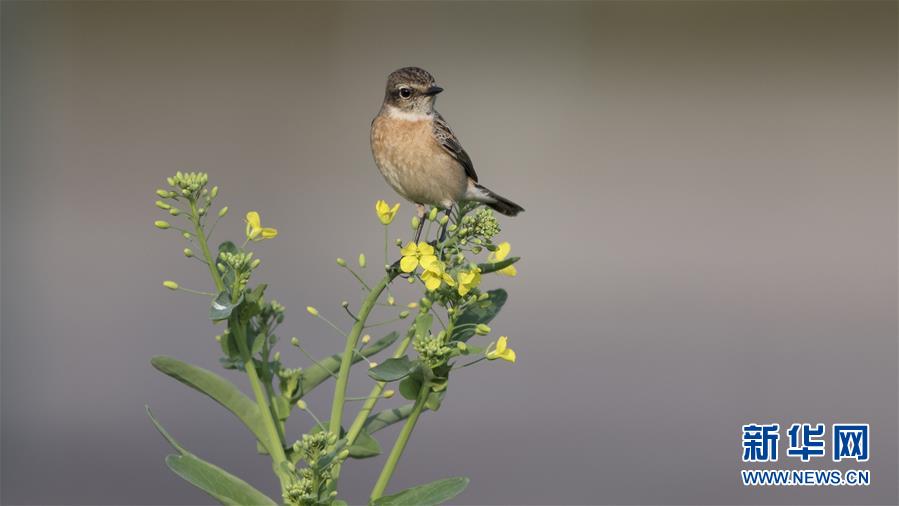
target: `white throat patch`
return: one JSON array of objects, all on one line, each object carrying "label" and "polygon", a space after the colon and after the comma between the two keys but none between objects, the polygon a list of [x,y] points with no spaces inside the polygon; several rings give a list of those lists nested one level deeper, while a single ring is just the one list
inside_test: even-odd
[{"label": "white throat patch", "polygon": [[389,117],[407,121],[423,121],[433,119],[431,114],[416,112],[409,112],[403,111],[393,106],[388,105],[386,109]]}]

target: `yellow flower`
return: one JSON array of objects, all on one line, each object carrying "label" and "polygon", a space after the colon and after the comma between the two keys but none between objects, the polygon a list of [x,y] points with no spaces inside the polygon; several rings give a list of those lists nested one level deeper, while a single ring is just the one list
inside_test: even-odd
[{"label": "yellow flower", "polygon": [[251,240],[256,241],[273,238],[278,235],[278,231],[273,228],[262,228],[259,214],[255,211],[251,211],[246,214],[246,237]]},{"label": "yellow flower", "polygon": [[481,280],[480,269],[476,267],[467,271],[460,271],[458,275],[458,292],[460,296],[464,296],[468,294],[470,290],[478,286]]},{"label": "yellow flower", "polygon": [[375,208],[377,215],[383,225],[389,225],[393,220],[400,206],[400,203],[396,203],[392,208],[383,200],[378,200],[376,203]]},{"label": "yellow flower", "polygon": [[[508,255],[511,249],[509,242],[503,242],[497,246],[497,250],[488,256],[488,261],[495,263],[504,260]],[[512,277],[517,276],[517,270],[514,265],[510,265],[496,272],[500,274]]]},{"label": "yellow flower", "polygon": [[435,251],[431,245],[425,242],[419,242],[418,245],[410,241],[406,246],[401,249],[402,258],[400,263],[401,271],[408,273],[413,272],[420,264],[424,267],[425,261],[436,260]]},{"label": "yellow flower", "polygon": [[486,357],[489,360],[502,359],[515,364],[516,358],[516,354],[507,344],[507,336],[501,336],[498,340],[493,350],[487,352]]},{"label": "yellow flower", "polygon": [[455,282],[451,276],[445,272],[445,265],[433,256],[422,259],[421,263],[423,270],[421,277],[428,291],[433,291],[440,287],[443,282],[450,286],[455,286]]}]

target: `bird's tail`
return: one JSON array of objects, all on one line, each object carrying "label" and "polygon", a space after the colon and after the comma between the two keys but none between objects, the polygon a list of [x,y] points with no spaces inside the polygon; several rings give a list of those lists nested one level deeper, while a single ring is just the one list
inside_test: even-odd
[{"label": "bird's tail", "polygon": [[491,190],[479,184],[470,181],[468,193],[466,196],[472,200],[484,203],[496,211],[507,216],[515,216],[525,210],[521,206],[497,194]]}]

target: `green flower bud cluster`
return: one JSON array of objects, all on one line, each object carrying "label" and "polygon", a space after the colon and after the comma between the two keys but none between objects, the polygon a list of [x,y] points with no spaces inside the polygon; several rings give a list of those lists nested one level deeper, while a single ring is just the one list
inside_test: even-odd
[{"label": "green flower bud cluster", "polygon": [[233,271],[241,289],[245,287],[250,278],[252,272],[260,263],[260,259],[253,259],[253,252],[238,252],[234,253],[223,251],[219,254],[217,266],[218,270],[223,273],[229,270]]},{"label": "green flower bud cluster", "polygon": [[328,431],[321,431],[313,434],[303,434],[302,438],[293,444],[293,450],[301,454],[304,461],[310,466],[314,467],[322,456],[329,444],[335,444],[338,439],[336,435]]},{"label": "green flower bud cluster", "polygon": [[473,237],[489,240],[499,234],[501,230],[499,225],[492,210],[486,207],[482,207],[472,215],[465,216],[462,221],[463,226],[468,227]]},{"label": "green flower bud cluster", "polygon": [[[197,198],[204,193],[205,186],[208,182],[208,174],[201,172],[193,172],[183,173],[179,170],[175,176],[167,178],[167,183],[178,190],[177,194],[181,196]],[[217,193],[217,188],[214,188],[214,193]]]},{"label": "green flower bud cluster", "polygon": [[286,504],[293,506],[303,506],[318,503],[314,488],[315,479],[314,472],[309,468],[303,468],[298,472],[299,478],[286,487],[283,497]]},{"label": "green flower bud cluster", "polygon": [[413,346],[422,360],[428,367],[432,369],[446,363],[452,356],[455,350],[454,347],[447,346],[445,342],[445,333],[442,332],[436,336],[431,335],[423,337],[416,337],[413,341]]}]

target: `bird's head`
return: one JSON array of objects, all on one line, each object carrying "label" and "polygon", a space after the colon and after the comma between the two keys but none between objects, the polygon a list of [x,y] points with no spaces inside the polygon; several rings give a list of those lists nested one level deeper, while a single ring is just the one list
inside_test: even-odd
[{"label": "bird's head", "polygon": [[391,73],[388,77],[384,101],[385,105],[394,107],[402,112],[424,114],[430,113],[433,109],[435,98],[443,89],[435,84],[434,78],[429,72],[417,67],[405,67]]}]

